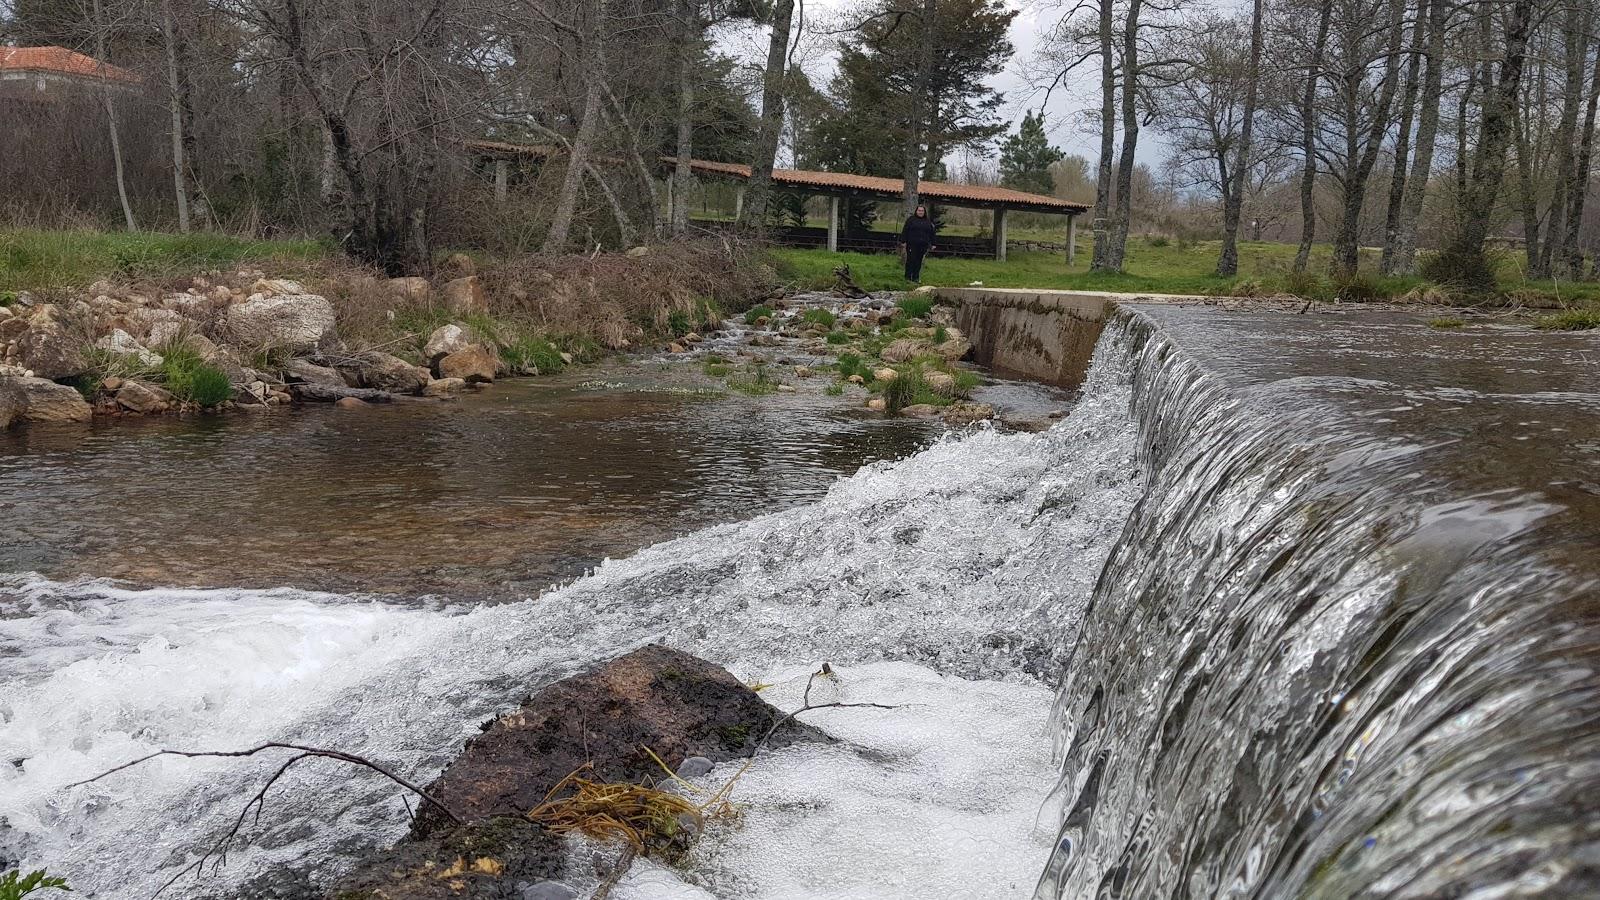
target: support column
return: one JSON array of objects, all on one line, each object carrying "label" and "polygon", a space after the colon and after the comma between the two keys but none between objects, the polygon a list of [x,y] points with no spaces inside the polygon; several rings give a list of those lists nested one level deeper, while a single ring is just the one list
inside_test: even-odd
[{"label": "support column", "polygon": [[673,211],[676,209],[675,202],[675,193],[674,178],[669,176],[664,179],[665,183],[666,207],[666,217],[669,222]]},{"label": "support column", "polygon": [[993,210],[992,215],[994,238],[994,259],[1004,262],[1007,258],[1008,226],[1006,214],[1006,209],[1002,207]]},{"label": "support column", "polygon": [[742,215],[745,196],[745,188],[742,184],[735,187],[735,221],[742,220]]},{"label": "support column", "polygon": [[1075,264],[1076,252],[1076,214],[1070,214],[1067,216],[1068,222],[1067,245],[1067,262],[1069,267]]},{"label": "support column", "polygon": [[827,248],[829,252],[838,252],[839,208],[839,197],[835,195],[829,197],[828,241]]},{"label": "support column", "polygon": [[495,162],[494,177],[494,196],[496,201],[503,203],[508,199],[508,160],[498,158]]}]

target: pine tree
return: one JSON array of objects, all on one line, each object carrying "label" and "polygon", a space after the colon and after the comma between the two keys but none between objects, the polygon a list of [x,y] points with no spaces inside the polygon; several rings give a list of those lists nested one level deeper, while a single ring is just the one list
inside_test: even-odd
[{"label": "pine tree", "polygon": [[1017,134],[1009,136],[1002,142],[1000,168],[1003,184],[1014,189],[1045,195],[1053,195],[1055,186],[1051,166],[1065,158],[1063,151],[1051,145],[1045,132],[1042,112],[1026,114]]}]

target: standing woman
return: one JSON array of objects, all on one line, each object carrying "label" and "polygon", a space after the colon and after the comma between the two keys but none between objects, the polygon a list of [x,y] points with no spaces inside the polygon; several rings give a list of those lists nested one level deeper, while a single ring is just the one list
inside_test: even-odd
[{"label": "standing woman", "polygon": [[905,277],[908,282],[919,283],[924,258],[933,247],[935,228],[933,221],[928,216],[925,206],[920,205],[915,208],[914,215],[907,219],[901,234],[905,265]]}]

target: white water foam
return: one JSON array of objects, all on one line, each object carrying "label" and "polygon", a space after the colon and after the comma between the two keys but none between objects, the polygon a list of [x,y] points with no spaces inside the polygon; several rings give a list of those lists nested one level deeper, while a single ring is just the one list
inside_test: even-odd
[{"label": "white water foam", "polygon": [[[469,610],[410,608],[298,591],[130,591],[100,582],[66,584],[0,575],[0,760],[0,853],[66,874],[89,897],[147,896],[224,831],[272,761],[164,760],[81,788],[66,785],[158,748],[233,749],[268,740],[297,740],[371,755],[423,780],[438,772],[480,720],[551,681],[645,642],[659,640],[750,674],[785,666],[913,661],[950,675],[1036,685],[1032,672],[1048,677],[1139,489],[1123,353],[1104,347],[1077,411],[1057,427],[1040,435],[1003,435],[988,431],[947,439],[902,462],[865,468],[813,505],[706,530],[603,565],[591,576],[526,603]],[[280,782],[264,815],[219,874],[201,885],[184,880],[165,896],[206,896],[251,875],[292,866],[322,877],[342,867],[352,852],[397,838],[405,818],[398,792],[377,778],[316,762]],[[1044,713],[1019,702],[1019,721]],[[949,809],[979,801],[951,795]]]}]

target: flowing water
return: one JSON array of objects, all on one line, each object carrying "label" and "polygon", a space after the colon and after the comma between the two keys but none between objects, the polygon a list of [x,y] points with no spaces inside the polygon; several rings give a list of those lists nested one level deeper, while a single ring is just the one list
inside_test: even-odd
[{"label": "flowing water", "polygon": [[[431,562],[341,563],[355,546],[326,553],[325,574],[284,576],[257,552],[238,551],[247,567],[196,590],[61,579],[61,573],[93,572],[95,529],[81,523],[5,545],[19,574],[1,576],[0,850],[69,874],[90,897],[146,896],[223,832],[269,763],[169,760],[83,787],[67,785],[158,747],[233,747],[282,738],[369,751],[424,779],[440,769],[481,720],[542,685],[646,641],[661,640],[775,684],[773,702],[791,709],[806,671],[831,660],[849,697],[902,705],[884,717],[817,717],[859,750],[797,748],[768,756],[746,776],[744,826],[707,835],[689,871],[642,866],[619,890],[622,897],[1504,896],[1593,890],[1600,857],[1600,377],[1600,341],[1484,327],[1450,334],[1382,314],[1301,316],[1150,307],[1123,314],[1109,329],[1073,415],[1043,434],[950,434],[900,462],[877,462],[840,481],[797,473],[778,480],[814,486],[736,502],[713,497],[726,483],[661,500],[664,534],[754,509],[775,495],[790,508],[677,536],[529,601],[483,605],[380,600],[345,589],[371,575],[383,586],[419,577]],[[287,869],[321,877],[404,830],[405,810],[388,784],[332,767],[308,768],[284,784],[225,869],[203,883],[179,882],[169,896],[267,896],[258,876]],[[491,490],[442,476],[435,494],[384,501],[409,516]],[[222,541],[208,573],[172,561],[141,583],[204,583],[229,566]],[[298,496],[281,502],[312,539],[332,506]],[[492,457],[509,437],[476,439],[467,422],[446,444]],[[343,421],[312,418],[282,446],[306,449]],[[751,432],[798,434],[817,425],[776,414]],[[684,453],[728,454],[717,433]],[[223,504],[226,494],[195,493],[183,506]],[[349,496],[369,504],[385,493],[370,483]],[[209,540],[241,518],[209,517]],[[491,563],[490,586],[520,580]],[[873,427],[845,416],[842,434]]]}]

